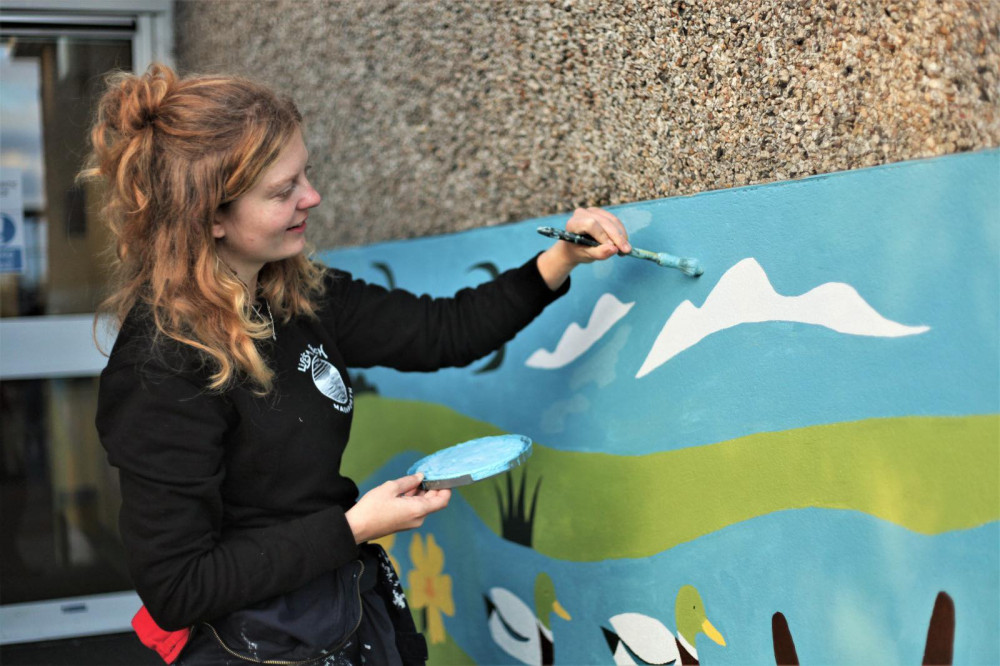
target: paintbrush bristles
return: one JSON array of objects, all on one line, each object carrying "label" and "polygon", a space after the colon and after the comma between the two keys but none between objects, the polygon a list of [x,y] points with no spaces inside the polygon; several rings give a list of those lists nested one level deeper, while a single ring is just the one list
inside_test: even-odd
[{"label": "paintbrush bristles", "polygon": [[703,274],[704,271],[697,259],[678,257],[664,253],[659,253],[657,263],[662,266],[676,268],[688,276],[697,277]]}]

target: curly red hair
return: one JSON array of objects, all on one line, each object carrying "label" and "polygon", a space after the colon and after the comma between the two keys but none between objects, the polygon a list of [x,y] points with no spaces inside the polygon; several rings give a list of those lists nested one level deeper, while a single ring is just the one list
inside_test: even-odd
[{"label": "curly red hair", "polygon": [[[217,211],[252,188],[301,125],[302,119],[293,102],[246,78],[223,76],[193,76],[181,78],[168,66],[154,63],[142,76],[120,71],[108,75],[91,132],[92,155],[80,178],[101,180],[106,184],[104,214],[115,240],[112,294],[101,304],[100,312],[113,314],[120,325],[136,303],[148,305],[158,332],[201,351],[213,367],[209,389],[222,390],[241,378],[249,379],[260,394],[270,391],[274,375],[259,353],[254,341],[270,335],[269,326],[251,318],[250,306],[256,296],[218,259],[211,230]],[[258,277],[259,292],[268,301],[275,316],[286,321],[294,315],[314,316],[315,299],[321,291],[322,269],[302,255],[265,265]]]}]

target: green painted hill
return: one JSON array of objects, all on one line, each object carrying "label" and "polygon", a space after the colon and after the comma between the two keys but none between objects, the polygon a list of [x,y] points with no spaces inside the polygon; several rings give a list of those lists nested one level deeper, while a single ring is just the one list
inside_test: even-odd
[{"label": "green painted hill", "polygon": [[[579,561],[646,557],[738,522],[781,510],[814,507],[861,511],[926,535],[974,527],[1000,519],[1000,415],[953,417],[906,417],[865,420],[753,435],[715,444],[640,456],[628,456],[555,450],[536,443],[526,468],[531,486],[542,475],[534,535],[534,548],[551,558]],[[394,456],[409,450],[425,454],[474,437],[502,434],[499,429],[439,405],[390,399],[367,394],[357,397],[352,441],[343,460],[345,473],[361,481]],[[501,532],[495,481],[489,480],[459,490],[489,528]]]}]

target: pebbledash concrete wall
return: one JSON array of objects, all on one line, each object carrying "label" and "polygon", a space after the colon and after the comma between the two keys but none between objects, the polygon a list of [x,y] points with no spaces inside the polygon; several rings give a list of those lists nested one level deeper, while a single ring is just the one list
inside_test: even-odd
[{"label": "pebbledash concrete wall", "polygon": [[713,2],[516,0],[502,2],[330,0],[189,0],[176,3],[177,64],[182,71],[226,71],[254,76],[293,96],[305,114],[315,182],[326,201],[316,213],[311,240],[321,249],[469,229],[566,211],[580,205],[610,205],[782,180],[998,146],[1000,142],[1000,3],[957,0],[783,2],[735,0]]}]

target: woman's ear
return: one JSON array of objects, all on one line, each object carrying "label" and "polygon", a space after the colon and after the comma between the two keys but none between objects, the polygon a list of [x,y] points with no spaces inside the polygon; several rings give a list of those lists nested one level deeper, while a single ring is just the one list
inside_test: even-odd
[{"label": "woman's ear", "polygon": [[226,234],[225,227],[225,213],[222,209],[216,211],[214,220],[212,226],[212,234],[215,239],[220,239],[224,238]]}]

